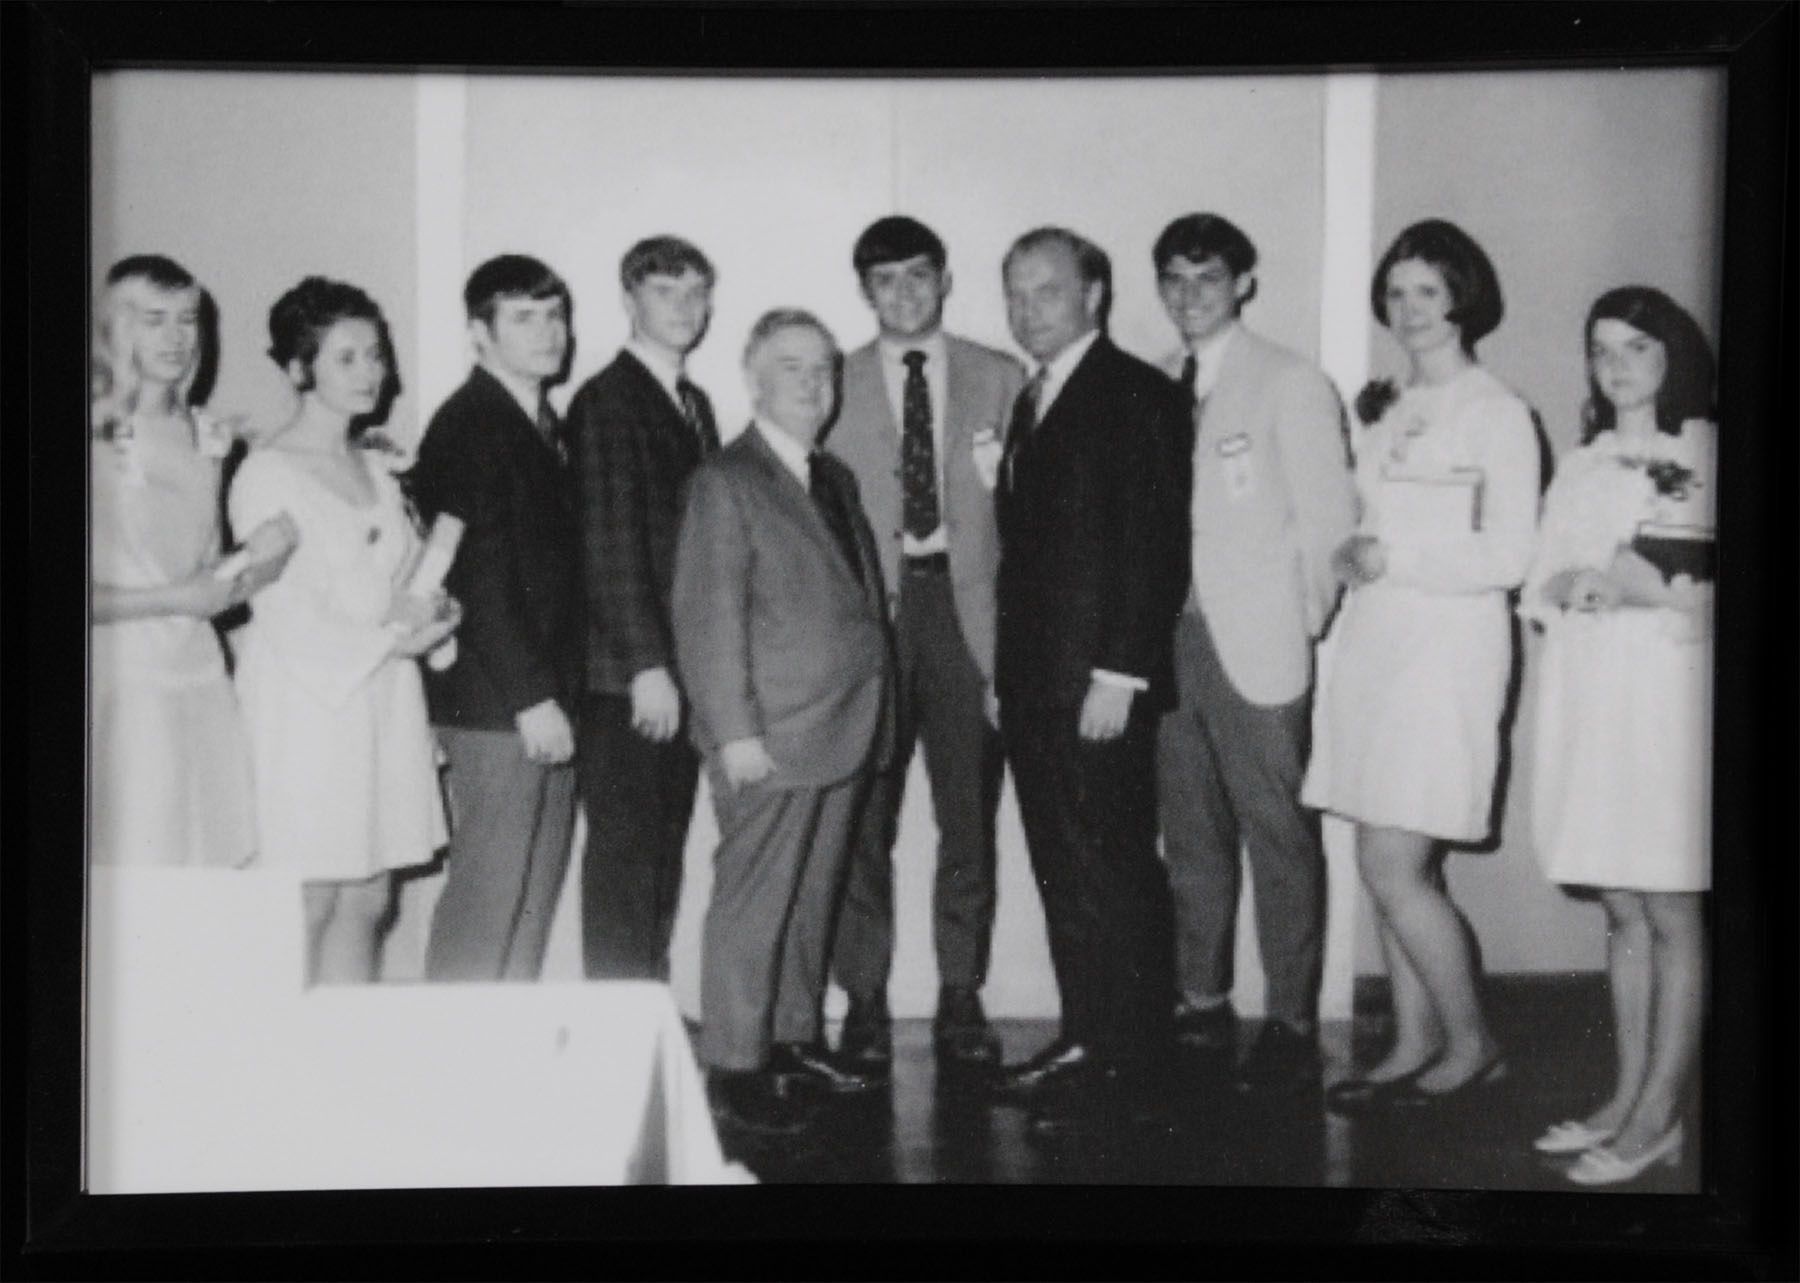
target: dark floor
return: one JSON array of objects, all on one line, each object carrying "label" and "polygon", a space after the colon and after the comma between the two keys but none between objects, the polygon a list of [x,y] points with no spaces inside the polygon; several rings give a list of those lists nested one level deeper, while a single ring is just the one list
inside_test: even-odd
[{"label": "dark floor", "polygon": [[[892,1092],[831,1100],[804,1133],[772,1140],[726,1138],[728,1152],[769,1183],[1096,1183],[1574,1190],[1557,1165],[1536,1156],[1529,1143],[1550,1123],[1586,1112],[1605,1090],[1611,1071],[1610,1028],[1603,976],[1505,977],[1490,981],[1490,1018],[1508,1054],[1509,1078],[1475,1106],[1432,1109],[1429,1116],[1347,1120],[1325,1112],[1318,1092],[1273,1101],[1236,1093],[1229,1086],[1185,1091],[1174,1103],[1175,1126],[1111,1136],[1045,1141],[1029,1136],[1022,1109],[991,1106],[978,1089],[937,1082],[928,1020],[897,1022]],[[1356,1023],[1330,1022],[1323,1031],[1325,1084],[1347,1076],[1352,1065],[1372,1063],[1386,1039],[1385,1000],[1378,983],[1359,987]],[[1621,1189],[1690,1193],[1698,1188],[1697,1144],[1691,1119],[1688,1152],[1680,1169],[1662,1169]],[[1028,1055],[1055,1035],[1053,1021],[997,1021],[1009,1060]],[[1257,1027],[1248,1021],[1241,1032],[1246,1047]]]}]

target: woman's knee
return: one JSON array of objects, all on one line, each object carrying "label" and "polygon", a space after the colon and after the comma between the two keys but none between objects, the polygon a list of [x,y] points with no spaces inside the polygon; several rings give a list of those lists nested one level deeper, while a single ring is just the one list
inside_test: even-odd
[{"label": "woman's knee", "polygon": [[1647,893],[1643,896],[1644,916],[1653,937],[1659,945],[1696,945],[1704,938],[1704,918],[1701,895],[1697,893],[1669,892],[1665,893]]}]

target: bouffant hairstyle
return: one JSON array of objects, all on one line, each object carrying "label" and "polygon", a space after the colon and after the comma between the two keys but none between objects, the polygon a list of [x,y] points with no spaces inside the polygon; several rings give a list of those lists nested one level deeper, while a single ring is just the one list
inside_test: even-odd
[{"label": "bouffant hairstyle", "polygon": [[[1590,350],[1597,322],[1609,319],[1626,323],[1662,343],[1665,354],[1665,373],[1654,402],[1657,426],[1661,432],[1678,436],[1684,421],[1713,418],[1715,365],[1710,345],[1694,318],[1660,289],[1633,284],[1608,291],[1593,303],[1584,326],[1584,353]],[[1617,409],[1603,394],[1588,360],[1588,398],[1582,413],[1582,444],[1616,426]]]},{"label": "bouffant hairstyle", "polygon": [[1453,303],[1448,317],[1459,329],[1462,348],[1472,356],[1476,343],[1497,328],[1505,311],[1497,273],[1487,254],[1464,230],[1445,219],[1428,219],[1406,227],[1383,255],[1372,276],[1371,295],[1373,314],[1384,327],[1388,326],[1386,291],[1389,273],[1397,263],[1413,259],[1429,264],[1443,277]]},{"label": "bouffant hairstyle", "polygon": [[272,307],[268,318],[271,344],[267,354],[285,373],[298,361],[303,371],[296,379],[296,389],[304,393],[314,385],[313,367],[326,334],[334,325],[347,320],[364,320],[374,325],[378,332],[381,351],[388,368],[380,403],[385,408],[399,392],[399,376],[389,329],[380,308],[366,292],[351,284],[311,275],[282,295]]}]

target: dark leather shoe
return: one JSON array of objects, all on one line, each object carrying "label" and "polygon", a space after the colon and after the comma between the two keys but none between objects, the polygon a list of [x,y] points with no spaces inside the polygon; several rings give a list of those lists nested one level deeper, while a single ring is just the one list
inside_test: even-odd
[{"label": "dark leather shoe", "polygon": [[1357,1116],[1383,1112],[1391,1108],[1398,1098],[1410,1092],[1417,1077],[1436,1063],[1434,1059],[1397,1078],[1384,1080],[1353,1078],[1334,1083],[1324,1092],[1324,1103],[1329,1111],[1347,1116]]},{"label": "dark leather shoe", "polygon": [[1235,1085],[1241,1091],[1298,1092],[1317,1089],[1320,1081],[1321,1061],[1316,1034],[1302,1031],[1277,1018],[1265,1022],[1251,1050],[1236,1074]]},{"label": "dark leather shoe", "polygon": [[836,1094],[849,1094],[870,1091],[880,1086],[879,1078],[858,1071],[822,1044],[780,1043],[771,1048],[769,1070],[785,1087],[795,1085]]},{"label": "dark leather shoe", "polygon": [[789,1134],[799,1131],[808,1120],[811,1110],[801,1101],[782,1094],[769,1074],[761,1071],[738,1072],[715,1070],[708,1075],[707,1088],[709,1103],[715,1119],[723,1127],[765,1134]]},{"label": "dark leather shoe", "polygon": [[858,1072],[869,1074],[888,1072],[892,1058],[891,1018],[884,993],[873,992],[863,994],[851,993],[839,1040],[838,1058]]},{"label": "dark leather shoe", "polygon": [[1000,1057],[1000,1042],[989,1026],[978,993],[971,989],[946,986],[940,990],[939,1004],[933,1027],[934,1046],[940,1061],[949,1066],[973,1069],[986,1069],[998,1064]]},{"label": "dark leather shoe", "polygon": [[1060,1037],[1028,1060],[999,1068],[993,1085],[996,1094],[1013,1099],[1027,1099],[1052,1088],[1055,1084],[1083,1076],[1093,1070],[1093,1055],[1086,1046]]},{"label": "dark leather shoe", "polygon": [[1224,1051],[1228,1057],[1235,1054],[1238,1019],[1229,1000],[1212,1007],[1199,1009],[1184,1004],[1177,1009],[1173,1021],[1175,1041],[1180,1048],[1189,1051]]}]

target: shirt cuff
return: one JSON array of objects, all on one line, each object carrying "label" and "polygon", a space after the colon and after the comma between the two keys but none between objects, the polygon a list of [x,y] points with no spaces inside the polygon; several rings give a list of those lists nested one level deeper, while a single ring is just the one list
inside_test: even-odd
[{"label": "shirt cuff", "polygon": [[1144,691],[1150,687],[1147,679],[1096,668],[1092,672],[1092,679],[1103,684],[1123,687],[1136,691]]}]

